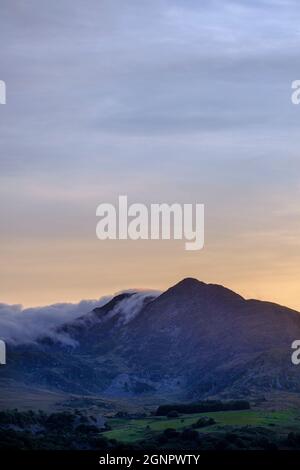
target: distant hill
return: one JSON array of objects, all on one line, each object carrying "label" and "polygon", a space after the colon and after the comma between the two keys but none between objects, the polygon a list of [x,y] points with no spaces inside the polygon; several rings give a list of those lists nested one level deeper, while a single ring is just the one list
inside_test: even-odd
[{"label": "distant hill", "polygon": [[291,364],[291,342],[300,338],[300,313],[272,303],[245,299],[223,286],[204,283],[188,277],[160,295],[131,292],[118,295],[103,306],[57,329],[57,341],[52,336],[40,338],[33,344],[8,345],[8,364],[0,369],[0,379],[4,381],[39,387],[54,392],[82,393],[113,397],[148,396],[192,400],[214,396],[229,398],[248,397],[274,391],[300,392],[300,369]]}]

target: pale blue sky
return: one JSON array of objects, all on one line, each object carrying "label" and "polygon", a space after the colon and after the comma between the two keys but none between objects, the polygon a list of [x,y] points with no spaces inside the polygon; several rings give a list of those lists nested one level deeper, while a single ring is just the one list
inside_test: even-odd
[{"label": "pale blue sky", "polygon": [[[78,1],[2,0],[0,10],[0,78],[7,83],[7,105],[0,107],[0,209],[3,264],[0,273],[0,300],[32,304],[92,297],[131,286],[164,288],[182,275],[194,275],[202,279],[226,284],[249,295],[274,299],[300,308],[298,297],[300,275],[299,142],[300,108],[291,104],[291,81],[300,78],[300,7],[298,1],[256,1],[98,0]],[[164,248],[151,244],[143,248],[128,244],[125,254],[121,245],[105,247],[95,240],[95,208],[101,202],[114,202],[119,194],[127,194],[133,202],[205,202],[207,216],[206,249],[192,258],[181,252],[180,245]],[[129,251],[132,260],[124,263]]]}]

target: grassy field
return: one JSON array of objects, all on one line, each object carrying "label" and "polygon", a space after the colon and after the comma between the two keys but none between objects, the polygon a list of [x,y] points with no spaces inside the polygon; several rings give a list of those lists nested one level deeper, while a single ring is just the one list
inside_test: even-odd
[{"label": "grassy field", "polygon": [[205,416],[214,418],[217,424],[199,429],[199,432],[210,432],[215,431],[221,428],[232,426],[271,426],[275,429],[277,427],[288,432],[291,430],[300,430],[300,413],[291,410],[287,411],[266,411],[246,410],[244,411],[235,411],[215,412],[187,415],[183,415],[178,418],[154,417],[139,419],[117,418],[111,418],[108,422],[112,430],[103,433],[107,438],[111,438],[126,443],[132,443],[152,436],[156,433],[161,432],[168,428],[172,428],[177,430],[181,430],[192,425],[201,417]]}]

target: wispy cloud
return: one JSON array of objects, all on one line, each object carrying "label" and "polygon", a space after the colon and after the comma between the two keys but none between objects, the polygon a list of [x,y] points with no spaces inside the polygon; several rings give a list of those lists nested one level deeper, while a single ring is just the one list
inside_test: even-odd
[{"label": "wispy cloud", "polygon": [[78,303],[59,303],[47,306],[23,309],[21,305],[0,304],[0,338],[8,342],[15,343],[24,343],[31,342],[44,335],[50,336],[55,335],[56,338],[65,342],[69,341],[66,334],[58,336],[55,332],[55,328],[65,323],[73,320],[90,311],[94,308],[105,304],[111,297],[103,297],[98,300],[83,300]]},{"label": "wispy cloud", "polygon": [[[74,340],[67,334],[57,327],[77,320],[84,323],[87,319],[90,322],[103,320],[97,316],[94,316],[92,310],[96,308],[104,305],[111,300],[113,296],[106,296],[96,300],[83,300],[78,303],[60,303],[47,306],[23,309],[21,305],[0,304],[0,338],[10,343],[19,344],[34,342],[39,338],[46,336],[63,343],[75,346]],[[104,316],[106,321],[114,317],[118,317],[118,324],[125,325],[134,319],[145,305],[145,301],[152,299],[159,295],[159,291],[148,290],[144,291],[132,290],[127,290],[114,294],[130,293],[130,297],[126,297],[116,304],[109,314]]]}]

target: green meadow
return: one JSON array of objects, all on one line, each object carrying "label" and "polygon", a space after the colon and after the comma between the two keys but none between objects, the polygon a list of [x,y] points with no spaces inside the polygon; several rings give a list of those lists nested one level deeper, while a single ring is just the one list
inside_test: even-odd
[{"label": "green meadow", "polygon": [[271,427],[287,433],[294,430],[300,430],[300,413],[293,410],[283,411],[268,411],[246,410],[244,411],[226,411],[202,413],[183,415],[177,418],[157,417],[151,417],[138,419],[120,418],[112,418],[107,422],[112,429],[104,433],[105,437],[111,439],[115,439],[124,443],[133,443],[143,439],[152,437],[160,433],[169,428],[181,431],[197,422],[199,418],[205,416],[213,418],[216,424],[197,429],[200,433],[206,433],[216,431],[233,426],[256,426]]}]

